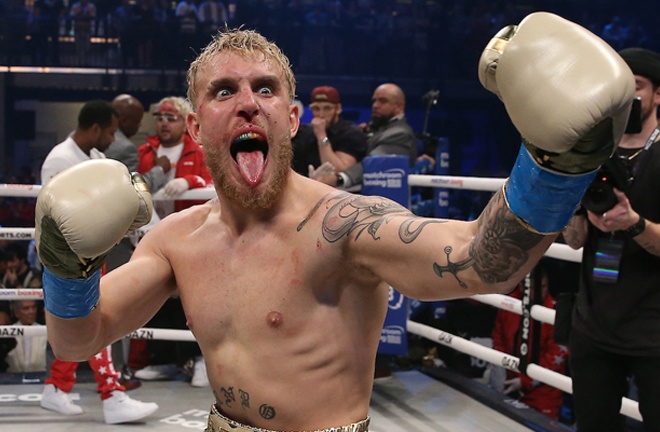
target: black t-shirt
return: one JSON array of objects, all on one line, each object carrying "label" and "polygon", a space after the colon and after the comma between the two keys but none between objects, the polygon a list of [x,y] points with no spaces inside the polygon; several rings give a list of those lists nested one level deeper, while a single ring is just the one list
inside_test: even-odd
[{"label": "black t-shirt", "polygon": [[[573,321],[573,327],[586,335],[602,348],[612,352],[631,355],[660,355],[660,258],[649,253],[634,241],[618,233],[603,233],[589,223],[588,241],[584,248],[579,294]],[[626,193],[634,210],[649,221],[660,222],[660,143],[656,142],[650,148],[633,159],[631,166],[640,165],[639,170]],[[623,241],[618,278],[614,283],[600,282],[593,279],[597,251],[603,250],[602,245],[608,240]]]},{"label": "black t-shirt", "polygon": [[[334,151],[346,153],[354,157],[359,162],[366,156],[367,150],[367,135],[354,124],[347,120],[339,119],[338,122],[327,130],[327,136]],[[316,168],[321,165],[320,156],[318,150],[318,144],[311,126],[301,124],[297,134],[292,140],[293,148],[293,159],[292,166],[295,171],[306,176],[308,175],[308,165],[311,164]]]}]

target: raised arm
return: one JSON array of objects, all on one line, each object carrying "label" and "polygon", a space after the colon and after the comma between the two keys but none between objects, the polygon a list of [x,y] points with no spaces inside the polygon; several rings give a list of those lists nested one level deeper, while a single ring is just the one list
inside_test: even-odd
[{"label": "raised arm", "polygon": [[[145,305],[136,295],[140,286],[154,285],[159,279],[158,274],[167,275],[167,268],[158,263],[156,256],[140,270],[122,269],[110,278],[113,282],[111,289],[104,288],[101,302],[101,270],[109,250],[123,238],[126,233],[147,223],[150,219],[152,210],[151,195],[139,176],[130,174],[121,162],[109,159],[98,159],[76,165],[60,173],[42,188],[37,200],[35,230],[37,250],[44,267],[43,284],[49,339],[56,354],[64,359],[85,360],[127,332],[127,323],[135,324],[146,321],[154,313],[153,306],[140,313],[136,306]],[[133,307],[134,315],[126,322],[123,314],[111,312]]]},{"label": "raised arm", "polygon": [[580,26],[548,13],[536,13],[527,17],[517,26],[509,26],[495,36],[482,55],[479,72],[482,84],[501,98],[523,141],[515,164],[502,190],[496,193],[476,223],[452,222],[418,218],[386,200],[371,198],[344,198],[345,202],[336,208],[336,216],[326,218],[327,232],[339,232],[335,226],[340,220],[352,228],[348,243],[357,261],[404,294],[423,299],[459,297],[479,292],[504,292],[513,288],[536,263],[555,238],[568,224],[599,167],[610,157],[625,130],[635,92],[635,83],[632,73],[620,56],[599,38]]}]

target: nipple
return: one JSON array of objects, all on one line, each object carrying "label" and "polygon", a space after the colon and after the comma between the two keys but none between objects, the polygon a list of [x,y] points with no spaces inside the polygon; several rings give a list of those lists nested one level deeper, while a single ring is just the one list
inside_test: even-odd
[{"label": "nipple", "polygon": [[282,314],[276,311],[272,311],[267,314],[267,315],[266,319],[269,326],[274,328],[278,328],[282,324],[283,320],[283,318]]}]

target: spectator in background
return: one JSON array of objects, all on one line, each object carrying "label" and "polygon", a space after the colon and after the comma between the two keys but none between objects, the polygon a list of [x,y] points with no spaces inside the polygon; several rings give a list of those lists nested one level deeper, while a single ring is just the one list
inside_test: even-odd
[{"label": "spectator in background", "polygon": [[[16,338],[16,347],[7,354],[6,360],[8,364],[7,372],[42,372],[46,370],[47,335],[41,336],[25,336]],[[37,322],[38,305],[36,301],[32,300],[17,300],[10,302],[11,312],[15,319],[14,325],[33,326],[39,326],[43,324]]]},{"label": "spectator in background", "polygon": [[33,61],[35,65],[59,65],[59,35],[60,19],[64,17],[66,9],[62,0],[36,0],[33,6],[32,17],[34,44],[34,52]]},{"label": "spectator in background", "polygon": [[[8,353],[13,350],[16,346],[16,339],[12,338],[0,338],[0,373],[6,373],[9,365],[6,358]],[[9,310],[9,302],[5,301],[0,301],[0,326],[8,325],[12,324],[11,320],[11,316]]]},{"label": "spectator in background", "polygon": [[2,285],[6,288],[32,288],[41,287],[41,274],[35,269],[30,268],[27,261],[28,246],[27,242],[16,241],[11,243],[5,248],[6,268],[2,281]]},{"label": "spectator in background", "polygon": [[91,53],[91,37],[94,36],[97,16],[96,5],[88,0],[81,0],[72,4],[70,8],[70,15],[74,32],[76,53],[75,59],[77,65],[83,65],[89,62],[89,58]]},{"label": "spectator in background", "polygon": [[365,133],[350,121],[341,118],[342,107],[339,93],[334,87],[322,86],[312,90],[310,108],[313,114],[311,124],[314,134],[315,140],[308,154],[310,170],[317,168],[322,164],[330,164],[337,171],[343,171],[361,161],[366,154],[367,148],[367,137]]},{"label": "spectator in background", "polygon": [[177,52],[177,56],[182,60],[186,61],[193,56],[194,50],[197,45],[198,39],[198,15],[197,8],[193,0],[182,0],[177,3],[175,14],[178,23]]},{"label": "spectator in background", "polygon": [[204,0],[199,5],[197,10],[198,14],[198,20],[202,32],[206,35],[212,35],[222,28],[228,20],[228,13],[225,5],[222,1],[216,0]]},{"label": "spectator in background", "polygon": [[[489,383],[497,390],[518,400],[535,409],[554,420],[558,419],[563,399],[562,391],[554,387],[534,380],[523,373],[517,373],[498,366],[489,365],[490,375]],[[492,335],[494,349],[516,356],[521,343],[521,315],[505,310],[498,310]],[[543,323],[538,337],[539,347],[539,357],[538,364],[542,367],[561,374],[565,374],[568,351],[566,347],[556,344],[553,339],[554,334],[552,324]],[[541,285],[537,287],[534,282],[535,276],[530,276],[531,290],[541,289],[542,305],[550,309],[554,309],[555,299],[549,294],[549,278],[548,267],[544,261],[540,261],[535,270],[540,272]],[[523,297],[524,280],[508,295],[519,299]],[[529,340],[534,339],[533,328],[530,324]]]},{"label": "spectator in background", "polygon": [[[403,155],[409,157],[411,166],[415,163],[417,148],[417,138],[405,119],[405,94],[400,87],[392,83],[386,83],[377,87],[372,98],[372,115],[370,123],[362,126],[368,134],[367,146],[367,156],[380,155]],[[330,173],[324,172],[314,178],[327,184],[355,191],[361,190],[363,171],[363,166],[361,162],[337,173]]]},{"label": "spectator in background", "polygon": [[[617,169],[633,180],[614,190],[615,205],[605,211],[589,205],[588,191],[582,205],[563,232],[567,244],[574,249],[583,248],[579,290],[573,310],[569,344],[574,407],[578,431],[583,432],[618,432],[624,430],[624,418],[620,413],[622,398],[628,395],[629,380],[632,376],[638,389],[639,408],[646,431],[660,431],[660,289],[660,225],[660,176],[660,154],[658,112],[660,101],[660,54],[641,48],[629,48],[618,52],[635,75],[636,91],[635,96],[641,98],[641,133],[625,133],[608,164],[613,172]],[[606,201],[600,195],[597,201]]]},{"label": "spectator in background", "polygon": [[[139,156],[137,147],[130,139],[139,131],[144,113],[144,108],[141,102],[133,96],[128,94],[120,94],[110,103],[118,116],[118,129],[115,135],[115,139],[105,151],[105,156],[123,162],[131,172],[138,172]],[[143,178],[153,193],[158,190],[166,183],[167,175],[171,168],[170,160],[164,156],[156,159],[153,167],[147,171],[142,173]],[[126,262],[130,259],[134,246],[129,238],[124,238],[116,247],[112,249],[108,257],[107,271],[109,271]]]},{"label": "spectator in background", "polygon": [[138,147],[139,159],[138,170],[140,174],[147,174],[157,165],[166,165],[165,160],[169,161],[170,168],[166,173],[165,183],[155,184],[151,190],[153,194],[162,188],[166,197],[171,200],[158,201],[154,203],[156,213],[162,218],[175,211],[180,211],[201,201],[183,201],[174,199],[189,189],[206,187],[211,184],[212,180],[206,165],[203,149],[192,140],[186,129],[186,118],[190,111],[190,105],[184,98],[171,96],[159,101],[153,114],[156,120],[157,135],[147,137],[147,142]]},{"label": "spectator in background", "polygon": [[144,108],[141,102],[136,98],[128,94],[119,94],[111,103],[112,108],[116,111],[118,118],[118,129],[115,134],[115,139],[110,145],[105,152],[106,157],[123,162],[131,172],[137,172],[138,160],[137,146],[130,141],[130,138],[136,134],[140,128],[144,112]]},{"label": "spectator in background", "polygon": [[[77,164],[93,159],[105,158],[104,152],[114,140],[114,135],[118,128],[118,115],[107,101],[96,100],[85,103],[79,112],[77,128],[65,141],[55,146],[49,153],[44,161],[41,171],[42,182],[45,184],[62,171]],[[126,388],[119,383],[119,373],[115,370],[111,355],[111,347],[107,346],[104,350],[88,360],[96,381],[102,402],[105,422],[109,424],[130,422],[149,416],[159,408],[155,403],[144,403],[130,398],[124,392]],[[50,377],[46,379],[40,407],[66,415],[77,415],[83,412],[81,407],[74,404],[69,395],[76,382],[75,373],[79,363],[56,359],[50,366]]]},{"label": "spectator in background", "polygon": [[119,40],[121,62],[121,66],[126,67],[132,67],[136,66],[139,23],[140,16],[137,7],[132,0],[122,0],[121,4],[112,12],[112,30]]}]

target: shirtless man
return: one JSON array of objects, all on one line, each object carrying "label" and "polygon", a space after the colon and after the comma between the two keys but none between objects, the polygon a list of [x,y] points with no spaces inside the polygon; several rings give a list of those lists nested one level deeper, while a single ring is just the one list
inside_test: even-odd
[{"label": "shirtless man", "polygon": [[[204,147],[218,199],[166,217],[142,239],[129,262],[99,279],[97,273],[105,249],[150,214],[150,196],[137,179],[109,161],[82,165],[53,180],[38,198],[37,236],[44,265],[49,338],[57,356],[80,361],[147,322],[170,296],[180,294],[190,327],[203,352],[215,398],[207,430],[366,431],[376,351],[386,311],[389,284],[408,296],[424,300],[452,299],[479,293],[508,292],[529,272],[573,214],[583,192],[624,131],[634,92],[633,75],[612,49],[582,28],[550,14],[531,15],[484,54],[483,84],[499,94],[524,137],[538,128],[538,118],[549,113],[549,99],[530,103],[529,90],[519,87],[571,86],[569,95],[589,93],[590,98],[577,104],[583,113],[574,112],[574,105],[561,106],[556,126],[560,136],[548,127],[538,140],[552,155],[526,142],[506,187],[495,195],[478,220],[470,222],[418,218],[401,206],[384,198],[351,195],[294,173],[290,168],[291,140],[300,124],[294,97],[296,84],[288,61],[278,48],[253,31],[230,30],[218,35],[190,66],[188,97],[195,109],[186,119],[191,136]],[[551,71],[538,59],[538,69],[510,67],[527,61],[540,39],[546,40],[543,57],[550,56],[556,67]],[[586,61],[591,65],[578,71],[594,75],[566,84],[567,66]],[[72,250],[65,256],[53,252],[66,241]],[[493,79],[496,71],[499,85],[516,80],[516,85],[498,89]],[[530,151],[544,166],[534,165]],[[526,187],[534,188],[531,200]]]}]

